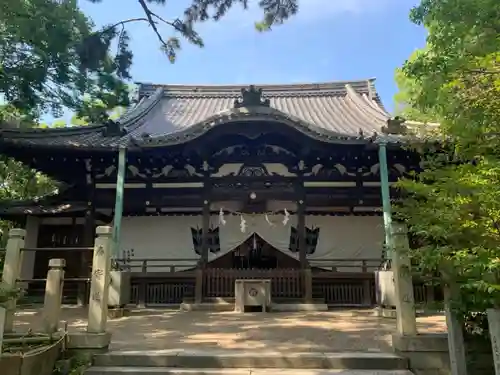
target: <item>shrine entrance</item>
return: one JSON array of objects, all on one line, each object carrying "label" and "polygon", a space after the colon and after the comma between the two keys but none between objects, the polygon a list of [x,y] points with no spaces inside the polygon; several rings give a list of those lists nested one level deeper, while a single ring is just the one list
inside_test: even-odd
[{"label": "shrine entrance", "polygon": [[237,247],[233,253],[232,251],[233,259],[232,258],[233,268],[242,269],[276,269],[278,263],[275,249],[258,235],[254,233],[241,245]]},{"label": "shrine entrance", "polygon": [[247,270],[267,270],[281,268],[292,269],[300,268],[300,264],[298,260],[291,257],[278,250],[266,241],[256,233],[254,233],[232,251],[217,259],[209,263],[211,268],[225,268]]}]

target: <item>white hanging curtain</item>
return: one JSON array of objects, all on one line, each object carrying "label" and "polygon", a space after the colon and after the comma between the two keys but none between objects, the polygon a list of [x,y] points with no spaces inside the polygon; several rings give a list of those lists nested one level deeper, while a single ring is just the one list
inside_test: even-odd
[{"label": "white hanging curtain", "polygon": [[[289,251],[290,235],[291,225],[295,225],[296,220],[294,216],[290,216],[289,220],[284,226],[283,222],[285,217],[284,215],[270,215],[260,214],[244,214],[240,215],[224,215],[225,225],[220,225],[220,231],[221,253],[226,253],[233,250],[244,242],[255,233],[272,246],[278,250],[295,257],[297,255]],[[245,233],[241,231],[241,223],[242,217],[246,225]]]},{"label": "white hanging curtain", "polygon": [[[240,227],[241,223],[241,217],[238,215],[229,214],[224,216],[225,225],[219,224],[220,241],[221,251],[222,254],[226,254],[234,249],[246,241],[253,233],[247,228],[246,232],[242,232]],[[218,222],[220,221],[220,217],[218,217]]]},{"label": "white hanging curtain", "polygon": [[[308,245],[310,252],[307,256],[313,266],[325,263],[314,262],[315,259],[381,259],[384,238],[383,219],[377,216],[306,216],[306,226],[308,231],[319,229],[316,247]],[[122,221],[121,240],[121,250],[134,249],[135,258],[199,259],[194,247],[192,229],[199,231],[202,227],[202,215],[196,216],[166,216],[124,217]],[[219,244],[211,244],[212,251],[208,253],[210,261],[230,252],[243,243],[255,233],[276,249],[297,259],[299,254],[289,251],[291,228],[297,225],[296,215],[291,215],[287,224],[283,225],[284,215],[280,215],[250,214],[229,214],[224,216],[225,225],[221,225],[220,215],[212,215],[210,219],[210,228],[218,232]],[[246,221],[246,232],[241,231],[241,217]],[[212,240],[217,241],[213,235]]]},{"label": "white hanging curtain", "polygon": [[[315,259],[329,260],[338,259],[358,260],[365,259],[381,259],[384,239],[383,219],[378,216],[306,216],[306,227],[309,229],[319,228],[319,235],[317,245],[315,251],[307,256],[312,266],[317,266],[326,265],[326,262],[314,262]],[[328,262],[328,266],[339,266],[338,271],[359,271],[359,266],[354,269],[351,267],[340,268],[340,266],[348,264],[344,262]]]},{"label": "white hanging curtain", "polygon": [[254,232],[258,234],[262,239],[276,249],[286,254],[295,258],[298,258],[298,254],[290,251],[290,243],[291,227],[296,225],[297,220],[295,216],[291,215],[286,225],[283,225],[284,215],[267,215],[267,220],[265,215],[256,215],[254,222]]}]

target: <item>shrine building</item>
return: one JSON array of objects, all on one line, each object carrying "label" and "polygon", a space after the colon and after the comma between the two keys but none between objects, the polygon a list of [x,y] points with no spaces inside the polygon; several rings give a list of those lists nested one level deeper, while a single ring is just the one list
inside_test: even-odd
[{"label": "shrine building", "polygon": [[[272,280],[272,295],[278,300],[313,300],[330,305],[369,305],[374,302],[373,272],[382,265],[386,236],[383,209],[390,215],[390,199],[397,199],[397,192],[390,187],[398,178],[418,169],[419,157],[401,146],[400,139],[407,128],[402,120],[393,118],[384,108],[375,88],[373,79],[348,82],[243,86],[164,85],[140,84],[138,102],[117,120],[92,126],[40,129],[3,129],[0,133],[0,152],[19,161],[59,182],[57,193],[27,202],[4,202],[0,207],[0,218],[16,221],[27,230],[25,244],[26,248],[47,248],[46,252],[24,252],[21,268],[23,279],[45,278],[49,258],[66,258],[68,278],[84,277],[90,273],[91,251],[76,249],[93,246],[96,225],[109,225],[114,227],[114,255],[123,268],[131,272],[132,303],[152,305],[176,304],[191,299],[234,298],[234,279],[265,278]],[[76,286],[65,283],[65,298],[77,298]],[[36,287],[29,283],[28,293],[36,294]]]}]

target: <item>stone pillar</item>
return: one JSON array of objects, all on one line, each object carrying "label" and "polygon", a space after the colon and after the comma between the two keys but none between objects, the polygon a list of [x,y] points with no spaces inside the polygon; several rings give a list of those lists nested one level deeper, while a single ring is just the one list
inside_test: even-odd
[{"label": "stone pillar", "polygon": [[49,264],[49,269],[47,275],[44,304],[43,313],[43,326],[46,333],[51,334],[57,331],[60,315],[61,307],[64,276],[66,263],[65,259],[50,259]]},{"label": "stone pillar", "polygon": [[500,309],[495,308],[493,309],[488,309],[487,312],[488,321],[490,337],[495,371],[495,375],[500,375]]},{"label": "stone pillar", "polygon": [[[3,270],[2,281],[5,287],[11,289],[15,289],[17,284],[17,279],[19,278],[20,274],[21,249],[24,248],[24,240],[26,233],[24,229],[13,228],[9,231],[9,235],[6,247],[6,251]],[[11,300],[6,305],[7,310],[5,315],[4,328],[4,332],[12,332],[13,328],[13,323],[16,305],[16,300]]]},{"label": "stone pillar", "polygon": [[112,247],[112,239],[113,231],[111,227],[107,226],[99,226],[96,230],[96,238],[94,248],[91,279],[90,295],[88,315],[88,320],[87,333],[105,333],[108,313],[108,298],[110,278],[111,259]]},{"label": "stone pillar", "polygon": [[467,366],[466,353],[463,332],[463,322],[459,315],[452,309],[452,302],[456,300],[460,295],[460,291],[459,286],[455,284],[445,285],[444,289],[445,311],[446,321],[448,336],[448,345],[450,361],[451,375],[467,375]]},{"label": "stone pillar", "polygon": [[399,223],[392,223],[392,232],[391,239],[393,243],[392,263],[392,267],[394,279],[397,325],[397,332],[401,335],[417,335],[415,307],[412,278],[411,273],[411,264],[409,256],[409,245],[406,225]]},{"label": "stone pillar", "polygon": [[0,355],[2,354],[2,350],[4,331],[5,321],[6,313],[6,309],[2,307],[0,307]]}]

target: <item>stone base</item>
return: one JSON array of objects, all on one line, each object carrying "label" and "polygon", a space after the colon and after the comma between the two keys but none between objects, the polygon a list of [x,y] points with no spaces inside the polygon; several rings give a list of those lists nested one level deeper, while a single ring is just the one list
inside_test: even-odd
[{"label": "stone base", "polygon": [[[328,307],[326,304],[316,303],[272,303],[267,312],[304,312],[311,311],[309,312],[328,311]],[[216,303],[199,303],[183,302],[180,306],[180,310],[185,312],[192,311],[235,311],[235,307],[233,303],[224,303],[220,302]]]},{"label": "stone base", "polygon": [[444,375],[451,375],[448,347],[447,334],[426,334],[411,336],[401,336],[397,334],[392,336],[392,345],[397,354],[407,358],[409,360],[410,368],[416,375],[425,375],[429,374]]},{"label": "stone base", "polygon": [[311,312],[328,311],[328,308],[327,304],[313,303],[284,303],[280,304],[276,303],[277,304],[271,304],[270,312],[305,312],[309,311]]},{"label": "stone base", "polygon": [[387,318],[396,319],[397,315],[396,314],[396,310],[395,308],[381,307],[376,307],[374,310],[374,316],[378,317]]},{"label": "stone base", "polygon": [[[410,364],[411,371],[416,375],[451,375],[447,334],[425,334],[410,336],[401,336],[397,334],[392,336],[392,341],[393,347],[397,354],[408,359]],[[469,373],[477,375],[488,375],[493,374],[491,348],[489,344],[473,338],[466,339],[467,365]]]},{"label": "stone base", "polygon": [[222,303],[218,302],[214,303],[203,303],[187,302],[183,302],[180,306],[180,310],[185,312],[194,311],[219,311],[217,312],[223,311],[225,312],[230,311],[234,311],[234,303]]},{"label": "stone base", "polygon": [[70,350],[90,352],[98,353],[107,351],[111,341],[111,332],[99,333],[78,332],[68,333],[67,349]]},{"label": "stone base", "polygon": [[129,309],[123,307],[119,307],[113,308],[109,307],[108,310],[108,318],[113,319],[121,318],[125,316],[129,315]]}]

